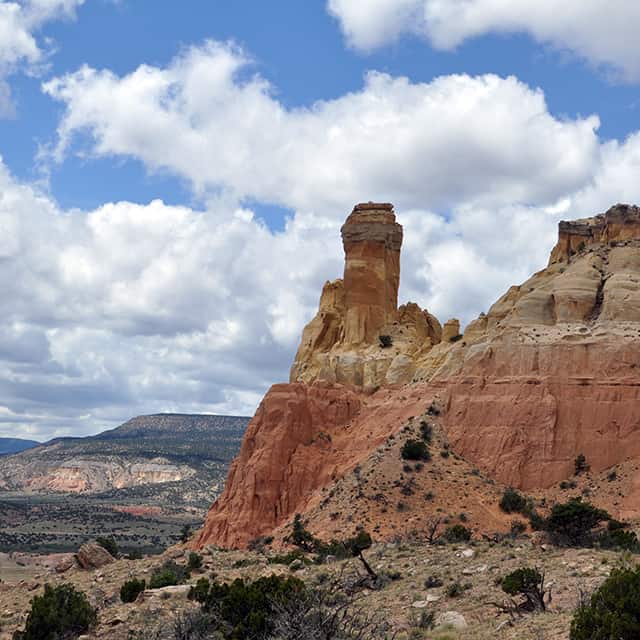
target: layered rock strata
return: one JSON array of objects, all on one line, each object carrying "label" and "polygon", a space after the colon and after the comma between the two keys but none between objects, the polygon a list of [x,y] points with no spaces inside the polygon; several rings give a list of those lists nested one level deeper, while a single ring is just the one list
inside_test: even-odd
[{"label": "layered rock strata", "polygon": [[[386,438],[402,433],[410,416],[417,416],[437,396],[444,436],[456,453],[492,479],[524,489],[543,489],[573,475],[575,457],[582,452],[595,473],[640,457],[640,208],[620,204],[595,217],[559,224],[559,237],[548,266],[524,283],[510,288],[490,309],[468,325],[461,336],[457,320],[448,321],[443,330],[437,320],[414,304],[394,308],[397,294],[396,248],[400,237],[389,205],[369,205],[352,213],[345,242],[345,279],[325,284],[318,313],[305,329],[288,385],[277,385],[269,391],[248,429],[239,458],[233,464],[224,493],[212,509],[197,543],[240,546],[287,523],[293,514],[318,507],[320,493],[372,455]],[[640,502],[622,497],[625,517],[640,517]],[[636,473],[627,486],[640,486],[640,471]],[[380,336],[389,336],[390,346],[382,346]],[[373,217],[375,234],[366,230]]]},{"label": "layered rock strata", "polygon": [[410,381],[415,371],[414,364],[417,354],[427,352],[441,340],[442,330],[437,319],[414,303],[409,303],[398,308],[397,303],[400,272],[400,252],[403,234],[401,225],[396,222],[393,206],[387,203],[363,203],[356,206],[341,229],[345,258],[344,278],[324,284],[318,313],[304,329],[301,342],[291,370],[290,381],[310,383],[316,380],[339,383],[370,391],[384,385],[398,385]]}]

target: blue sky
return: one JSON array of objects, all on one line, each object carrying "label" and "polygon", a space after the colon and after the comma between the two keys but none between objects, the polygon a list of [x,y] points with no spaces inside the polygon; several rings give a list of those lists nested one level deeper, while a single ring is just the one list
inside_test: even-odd
[{"label": "blue sky", "polygon": [[0,86],[10,91],[0,123],[0,230],[0,278],[7,292],[0,335],[0,434],[39,438],[96,432],[139,413],[163,410],[250,413],[269,384],[285,379],[302,326],[313,316],[322,281],[340,275],[342,258],[337,229],[355,201],[367,199],[393,200],[406,232],[402,294],[435,312],[442,321],[454,315],[466,322],[485,309],[508,287],[544,264],[559,219],[594,214],[615,201],[637,199],[640,59],[632,40],[640,9],[628,1],[570,0],[560,8],[548,0],[501,8],[488,0],[328,0],[153,2],[149,0],[0,0],[0,18],[12,26],[0,34]]}]

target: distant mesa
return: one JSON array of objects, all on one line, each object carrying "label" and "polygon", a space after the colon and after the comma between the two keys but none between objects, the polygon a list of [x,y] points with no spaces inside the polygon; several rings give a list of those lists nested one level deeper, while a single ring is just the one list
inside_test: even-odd
[{"label": "distant mesa", "polygon": [[15,438],[0,438],[0,456],[7,455],[20,452],[40,445],[41,443],[37,441]]},{"label": "distant mesa", "polygon": [[[394,489],[383,481],[381,469],[398,469],[397,453],[390,444],[433,405],[439,408],[434,422],[452,452],[490,479],[524,489],[545,489],[573,475],[575,456],[584,453],[594,474],[640,456],[640,208],[622,203],[594,217],[560,223],[558,239],[547,266],[520,285],[514,285],[487,311],[462,330],[456,318],[444,324],[413,302],[397,307],[403,232],[389,203],[357,204],[341,229],[346,261],[343,278],[324,284],[318,312],[304,330],[288,383],[274,385],[265,396],[244,437],[240,453],[232,465],[224,492],[213,506],[196,544],[243,547],[252,539],[284,528],[295,513],[303,513],[314,530],[329,536],[357,524],[335,502],[333,488],[357,468],[369,468],[367,483],[385,488],[392,501]],[[418,521],[386,507],[384,499],[367,502],[367,518],[376,524],[378,537],[397,535]],[[631,490],[606,507],[620,518],[640,518],[640,498]],[[477,510],[477,526],[509,526],[485,505]],[[453,490],[445,507],[452,513],[469,501]],[[640,484],[638,465],[630,482],[632,487]],[[422,503],[421,521],[429,510]],[[480,493],[473,500],[485,504]],[[335,522],[326,515],[333,509]]]}]

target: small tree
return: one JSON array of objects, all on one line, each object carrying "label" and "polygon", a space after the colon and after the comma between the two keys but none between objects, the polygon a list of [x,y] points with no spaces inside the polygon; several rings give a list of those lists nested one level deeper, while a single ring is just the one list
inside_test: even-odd
[{"label": "small tree", "polygon": [[633,569],[615,569],[594,594],[586,601],[580,604],[575,613],[571,625],[570,640],[601,640],[618,639],[627,640],[640,638],[640,566]]},{"label": "small tree", "polygon": [[180,539],[182,543],[187,543],[191,537],[192,535],[192,529],[191,525],[187,524],[186,524],[182,526],[181,530]]},{"label": "small tree", "polygon": [[563,504],[556,504],[552,509],[551,513],[546,522],[546,527],[549,532],[559,543],[571,546],[578,546],[592,543],[594,538],[593,529],[602,522],[610,519],[610,515],[605,511],[597,508],[588,502],[584,502],[579,498],[574,498]]},{"label": "small tree", "polygon": [[444,533],[444,537],[448,542],[453,543],[468,542],[471,538],[471,531],[465,526],[460,524],[456,524],[447,528]]},{"label": "small tree", "polygon": [[188,560],[187,566],[189,570],[196,570],[201,568],[203,563],[203,559],[201,555],[195,552],[190,552]]},{"label": "small tree", "polygon": [[401,455],[402,459],[416,461],[429,461],[431,458],[428,448],[425,442],[421,440],[407,440],[404,444],[401,450]]},{"label": "small tree", "polygon": [[296,514],[292,526],[292,532],[289,538],[290,542],[304,551],[308,553],[313,552],[316,546],[316,541],[314,537],[306,528],[303,522],[300,514]]},{"label": "small tree", "polygon": [[523,601],[515,604],[518,610],[533,611],[546,611],[545,596],[547,592],[544,585],[544,574],[537,569],[525,567],[516,570],[504,577],[501,582],[501,587],[504,592],[512,596],[520,596],[525,597]]},{"label": "small tree", "polygon": [[587,463],[585,455],[581,453],[575,459],[574,463],[575,475],[578,475],[589,471],[590,467]]},{"label": "small tree", "polygon": [[98,544],[108,551],[110,555],[117,559],[118,555],[118,547],[114,537],[110,536],[108,537],[97,537],[96,540],[97,544]]},{"label": "small tree", "polygon": [[120,598],[123,603],[129,603],[133,602],[138,598],[139,594],[145,590],[146,586],[146,582],[144,579],[140,580],[135,578],[125,582],[121,587],[120,592]]},{"label": "small tree", "polygon": [[345,542],[346,547],[350,550],[352,556],[360,559],[369,576],[375,581],[377,580],[378,576],[365,559],[363,555],[363,551],[370,548],[372,545],[372,539],[369,533],[363,530],[362,529],[355,537],[350,539]]},{"label": "small tree", "polygon": [[512,487],[508,487],[505,491],[499,503],[500,508],[506,513],[513,513],[517,512],[521,513],[526,511],[528,503],[525,497]]},{"label": "small tree", "polygon": [[64,584],[53,587],[47,584],[44,589],[43,595],[34,597],[31,602],[31,608],[26,621],[24,631],[17,631],[14,635],[14,640],[54,640],[75,638],[88,631],[97,621],[96,611],[89,603],[84,593],[77,591],[72,585]]}]

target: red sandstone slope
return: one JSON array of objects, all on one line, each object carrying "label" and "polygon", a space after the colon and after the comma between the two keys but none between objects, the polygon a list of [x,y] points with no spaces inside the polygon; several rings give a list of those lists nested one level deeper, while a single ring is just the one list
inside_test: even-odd
[{"label": "red sandstone slope", "polygon": [[[500,490],[490,479],[528,489],[544,489],[571,475],[576,454],[584,452],[595,473],[622,462],[630,469],[625,486],[627,492],[640,485],[640,474],[629,460],[640,456],[640,375],[636,369],[640,360],[640,209],[620,205],[597,217],[560,225],[560,236],[547,267],[518,287],[512,287],[490,310],[468,326],[461,341],[450,341],[456,322],[449,322],[444,335],[436,319],[413,304],[394,310],[398,281],[395,266],[401,240],[390,205],[368,205],[355,209],[342,231],[346,255],[345,280],[325,285],[319,313],[307,327],[292,370],[292,384],[272,387],[247,431],[241,452],[230,472],[224,494],[213,507],[197,543],[239,547],[286,524],[296,512],[306,512],[315,530],[333,534],[337,525],[344,530],[365,517],[353,504],[353,512],[331,521],[331,488],[346,483],[356,466],[367,466],[370,484],[386,499],[384,486],[404,472],[397,450],[387,445],[389,436],[402,434],[412,416],[421,416],[436,394],[443,411],[439,419],[443,437],[466,462],[488,476],[489,481],[455,484],[455,464],[441,461],[428,470],[433,489],[447,504],[411,503],[411,516],[370,505],[375,521],[367,523],[380,537],[408,532],[432,513],[470,511],[476,530],[492,530],[509,525],[494,507]],[[629,517],[637,516],[635,500],[626,497],[624,504],[606,503]],[[383,349],[376,338],[383,333],[392,336],[393,346]]]}]

